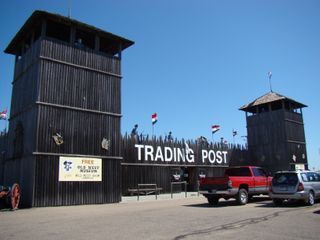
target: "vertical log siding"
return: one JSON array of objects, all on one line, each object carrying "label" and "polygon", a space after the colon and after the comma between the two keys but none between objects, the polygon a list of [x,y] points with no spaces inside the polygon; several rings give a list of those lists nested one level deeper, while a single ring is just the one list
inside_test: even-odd
[{"label": "vertical log siding", "polygon": [[72,205],[85,204],[92,204],[113,203],[121,201],[121,193],[120,162],[116,160],[103,159],[102,166],[102,182],[58,182],[59,174],[59,158],[54,156],[37,156],[35,169],[36,173],[35,178],[35,186],[33,206],[37,207],[50,206]]},{"label": "vertical log siding", "polygon": [[[10,133],[8,139],[8,161],[2,163],[6,172],[3,177],[9,182],[18,181],[21,185],[24,198],[22,202],[25,207],[38,206],[48,206],[119,202],[121,198],[121,145],[120,125],[121,115],[121,82],[120,59],[89,49],[80,49],[58,40],[45,37],[40,37],[23,55],[17,58],[14,75],[10,122]],[[102,182],[58,182],[59,166],[59,156],[83,156],[98,157],[102,159]],[[55,143],[52,136],[57,133],[63,136],[63,144],[59,146]],[[110,141],[108,150],[102,149],[101,144],[103,137]],[[21,126],[22,132],[21,136],[17,136],[17,126]],[[8,175],[19,176],[18,178],[13,178]]]},{"label": "vertical log siding", "polygon": [[[176,169],[186,169],[189,173],[188,191],[197,191],[199,176],[200,172],[204,171],[207,176],[222,176],[226,167],[237,165],[242,165],[249,162],[249,155],[247,149],[240,145],[222,144],[218,143],[212,144],[208,143],[208,144],[195,140],[187,141],[183,140],[167,141],[162,138],[152,138],[144,137],[138,141],[130,136],[126,135],[122,138],[122,152],[123,159],[121,164],[122,166],[122,195],[129,195],[128,188],[136,188],[137,184],[144,183],[156,183],[159,187],[163,188],[163,192],[170,192],[172,177],[172,171]],[[165,147],[185,149],[185,145],[186,141],[191,149],[193,149],[195,161],[194,163],[180,162],[164,162],[144,161],[143,151],[141,154],[143,156],[141,161],[138,160],[135,144],[150,145],[155,149],[159,146],[163,151]],[[201,150],[227,151],[227,164],[215,165],[209,163],[208,161],[203,163],[201,159]]]}]

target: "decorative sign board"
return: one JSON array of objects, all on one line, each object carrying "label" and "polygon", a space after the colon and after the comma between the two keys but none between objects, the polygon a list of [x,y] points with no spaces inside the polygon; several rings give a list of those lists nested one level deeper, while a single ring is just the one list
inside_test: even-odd
[{"label": "decorative sign board", "polygon": [[102,181],[102,159],[97,158],[77,157],[68,157],[60,156],[59,161],[59,181]]}]

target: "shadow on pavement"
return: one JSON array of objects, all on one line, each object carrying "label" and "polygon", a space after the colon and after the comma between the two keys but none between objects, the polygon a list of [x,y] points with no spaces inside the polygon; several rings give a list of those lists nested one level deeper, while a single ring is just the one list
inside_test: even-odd
[{"label": "shadow on pavement", "polygon": [[[210,205],[205,199],[204,202],[200,204],[196,204],[184,205],[184,206],[188,207],[192,207],[211,208],[220,208],[236,206],[240,206],[235,199],[226,200],[222,199],[220,199],[218,204],[216,205]],[[273,205],[270,198],[267,196],[260,196],[258,197],[254,197],[251,199],[250,200],[248,204],[254,203],[256,204],[261,202],[270,201],[267,203]],[[266,204],[265,202],[264,204]]]},{"label": "shadow on pavement", "polygon": [[[267,208],[271,208],[269,207],[276,208],[293,208],[306,207],[307,205],[302,201],[294,200],[290,200],[292,201],[285,201],[279,206],[275,206],[272,201],[267,203],[265,202],[262,203],[255,207]],[[320,201],[318,201],[314,204],[320,203]]]},{"label": "shadow on pavement", "polygon": [[316,214],[319,214],[320,216],[320,210],[315,211],[312,213]]}]

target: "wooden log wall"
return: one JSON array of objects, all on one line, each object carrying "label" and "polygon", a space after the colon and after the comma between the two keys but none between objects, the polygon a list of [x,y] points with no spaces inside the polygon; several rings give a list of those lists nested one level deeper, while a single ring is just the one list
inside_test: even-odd
[{"label": "wooden log wall", "polygon": [[4,170],[6,158],[7,158],[8,138],[7,132],[3,131],[4,132],[0,132],[0,166],[0,185],[4,185]]},{"label": "wooden log wall", "polygon": [[37,118],[37,107],[35,103],[37,98],[38,75],[39,71],[38,59],[40,46],[40,42],[38,40],[32,47],[28,49],[23,56],[17,57],[15,67],[13,82],[11,103],[9,125],[7,154],[6,155],[6,159],[3,165],[3,180],[4,184],[9,186],[16,182],[20,184],[21,188],[21,207],[31,207],[33,198],[32,193],[33,189],[34,159],[31,155],[35,149]]},{"label": "wooden log wall", "polygon": [[[252,159],[254,164],[267,168],[269,171],[274,172],[280,170],[290,170],[291,168],[290,164],[294,163],[292,159],[294,153],[299,159],[297,158],[296,163],[302,163],[307,164],[307,157],[303,122],[301,114],[286,110],[287,109],[281,109],[275,111],[254,115],[247,117],[248,139],[248,145]],[[304,159],[302,157],[304,153]]]},{"label": "wooden log wall", "polygon": [[[120,63],[119,59],[95,52],[89,49],[81,49],[47,38],[42,40],[40,54],[40,68],[39,93],[37,102],[38,106],[38,134],[36,150],[35,183],[34,206],[64,205],[119,202],[121,198],[120,141],[121,141],[120,128],[121,106],[120,96],[121,86]],[[59,156],[72,156],[86,156],[102,158],[102,182],[58,182]],[[63,145],[57,146],[51,136],[56,133],[60,134],[63,138]],[[101,146],[104,137],[109,141],[109,149],[105,150]]]},{"label": "wooden log wall", "polygon": [[121,112],[121,84],[120,61],[118,58],[105,55],[103,53],[99,54],[93,50],[87,49],[80,49],[52,40],[46,39],[42,41],[40,55],[41,62],[40,91],[39,101],[56,104],[62,104],[66,106],[75,107],[119,115]]},{"label": "wooden log wall", "polygon": [[[162,138],[158,138],[140,137],[139,140],[126,134],[122,140],[122,150],[123,154],[122,169],[122,195],[129,195],[128,188],[137,188],[137,184],[144,183],[156,183],[158,186],[163,188],[163,192],[170,192],[173,171],[174,172],[185,169],[188,173],[188,177],[189,181],[188,188],[189,191],[197,191],[199,175],[202,171],[207,176],[222,176],[226,167],[230,165],[240,165],[249,161],[249,157],[247,149],[241,145],[236,145],[216,143],[215,144],[209,143],[208,144],[198,140],[193,140],[189,141],[181,140],[168,141]],[[139,161],[137,157],[137,150],[134,144],[149,145],[155,149],[159,146],[163,149],[167,147],[184,149],[186,141],[190,148],[194,151],[195,163],[178,162],[153,162]],[[200,156],[203,149],[217,151],[219,150],[228,152],[228,164],[214,165],[207,162],[203,163]]]},{"label": "wooden log wall", "polygon": [[57,206],[64,205],[87,204],[93,204],[112,203],[121,201],[121,182],[120,173],[121,171],[120,162],[116,160],[103,159],[102,166],[102,182],[58,182],[59,171],[55,169],[59,169],[59,162],[56,156],[36,156],[36,165],[35,172],[37,173],[35,176],[35,189],[33,206],[39,207],[44,206]]},{"label": "wooden log wall", "polygon": [[[5,182],[17,181],[22,185],[23,205],[27,207],[36,206],[48,206],[99,203],[119,202],[121,198],[121,171],[120,167],[121,155],[121,137],[120,130],[121,108],[121,84],[120,59],[89,49],[82,48],[80,49],[63,42],[45,37],[41,37],[16,61],[11,109],[8,160],[5,165]],[[82,156],[102,158],[102,182],[58,182],[60,156]],[[53,135],[59,133],[63,138],[63,144],[57,145],[53,139]],[[101,148],[103,137],[110,141],[108,150]]]}]

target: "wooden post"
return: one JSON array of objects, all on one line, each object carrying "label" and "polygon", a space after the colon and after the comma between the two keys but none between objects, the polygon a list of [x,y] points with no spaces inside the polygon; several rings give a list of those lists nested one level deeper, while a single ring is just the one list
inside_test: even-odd
[{"label": "wooden post", "polygon": [[94,50],[99,51],[100,51],[100,37],[97,35],[95,35],[95,43]]},{"label": "wooden post", "polygon": [[47,21],[44,19],[43,18],[41,29],[41,37],[47,36],[46,35]]},{"label": "wooden post", "polygon": [[71,27],[70,34],[70,44],[73,45],[74,45],[75,42],[76,30],[74,27]]}]

